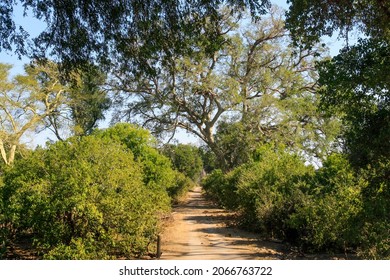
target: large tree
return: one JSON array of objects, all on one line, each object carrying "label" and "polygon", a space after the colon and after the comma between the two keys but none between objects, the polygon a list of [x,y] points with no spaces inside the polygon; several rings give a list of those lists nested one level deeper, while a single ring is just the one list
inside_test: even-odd
[{"label": "large tree", "polygon": [[[345,0],[341,1],[297,0],[292,0],[290,9],[287,15],[287,25],[293,36],[294,42],[305,47],[309,48],[324,35],[331,35],[335,32],[339,32],[339,37],[346,39],[346,47],[336,56],[319,64],[322,106],[333,114],[337,112],[342,116],[345,123],[343,137],[345,141],[344,149],[356,167],[360,167],[375,163],[381,160],[389,161],[389,147],[390,137],[389,122],[390,116],[389,101],[390,97],[389,86],[390,28],[390,2],[381,0]],[[354,29],[366,38],[360,39],[352,44],[348,42],[349,32]]]},{"label": "large tree", "polygon": [[[182,128],[203,140],[216,154],[221,164],[226,166],[224,152],[217,144],[214,136],[217,125],[223,119],[234,119],[240,122],[248,133],[256,133],[260,142],[278,138],[295,147],[306,145],[308,148],[323,140],[328,141],[328,136],[325,131],[320,131],[324,121],[315,109],[316,98],[314,94],[316,83],[316,74],[313,67],[318,51],[307,51],[288,47],[288,34],[284,28],[282,12],[275,8],[270,16],[250,25],[246,20],[239,21],[236,17],[231,17],[229,9],[224,9],[225,16],[218,21],[208,22],[217,27],[218,36],[223,36],[224,47],[211,53],[206,50],[207,46],[195,43],[192,47],[193,51],[191,55],[177,55],[171,57],[169,63],[154,61],[160,72],[140,75],[117,75],[114,88],[120,91],[119,105],[126,104],[118,118],[141,122],[143,126],[150,128],[157,134]],[[307,131],[316,135],[316,137],[308,136]]]},{"label": "large tree", "polygon": [[[66,1],[58,0],[5,0],[0,3],[0,50],[13,50],[18,54],[37,58],[50,57],[62,62],[62,66],[68,69],[79,66],[92,60],[96,60],[105,65],[115,65],[126,71],[130,69],[135,70],[141,69],[155,71],[149,67],[149,59],[153,59],[157,56],[168,57],[173,53],[185,53],[191,51],[191,41],[203,41],[211,51],[220,46],[220,38],[211,25],[206,28],[204,24],[207,17],[217,21],[221,16],[219,10],[222,5],[227,5],[233,7],[235,12],[240,13],[243,8],[250,8],[254,16],[265,13],[269,4],[269,0],[213,0],[209,1],[193,0],[93,0]],[[46,29],[33,39],[14,17],[16,5],[21,6],[25,14],[37,18],[46,24]]]}]

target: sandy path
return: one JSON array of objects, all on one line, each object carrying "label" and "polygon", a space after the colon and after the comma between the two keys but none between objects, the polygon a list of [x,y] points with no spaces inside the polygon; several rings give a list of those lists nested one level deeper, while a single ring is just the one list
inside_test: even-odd
[{"label": "sandy path", "polygon": [[187,199],[183,204],[175,208],[170,221],[162,235],[162,254],[161,259],[169,260],[176,259],[189,259],[194,260],[199,259],[222,260],[242,260],[265,259],[279,259],[283,258],[282,245],[278,243],[259,241],[255,235],[225,225],[231,214],[224,210],[217,208],[211,203],[205,200],[200,187],[196,187],[193,191],[189,192]]}]

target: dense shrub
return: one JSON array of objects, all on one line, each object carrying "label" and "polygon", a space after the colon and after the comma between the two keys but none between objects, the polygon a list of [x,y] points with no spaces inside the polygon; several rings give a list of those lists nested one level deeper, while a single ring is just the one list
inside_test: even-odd
[{"label": "dense shrub", "polygon": [[204,189],[209,197],[213,200],[219,203],[219,205],[227,209],[234,210],[239,206],[238,204],[239,198],[237,195],[237,184],[238,176],[240,173],[241,168],[238,168],[226,174],[225,174],[219,169],[215,170],[203,180],[202,184]]},{"label": "dense shrub", "polygon": [[361,194],[361,189],[366,183],[366,181],[357,179],[345,156],[334,154],[325,161],[322,168],[317,171],[306,194],[306,198],[304,202],[291,217],[290,221],[290,225],[298,231],[300,236],[300,244],[313,250],[321,250],[344,251],[350,248],[356,248],[359,240],[357,218],[358,214],[362,211]]},{"label": "dense shrub", "polygon": [[355,172],[345,157],[337,154],[329,157],[322,168],[318,171],[312,182],[312,186],[305,204],[301,206],[291,218],[291,225],[300,230],[300,243],[316,250],[330,250],[334,251],[341,250],[347,251],[351,249],[364,259],[390,259],[390,253],[390,195],[388,179],[389,163],[374,167],[369,167]]},{"label": "dense shrub", "polygon": [[[8,233],[7,230],[5,222],[4,209],[4,205],[2,197],[3,181],[3,177],[1,173],[0,178],[0,259],[2,259],[4,254],[6,253],[6,241]],[[2,171],[4,168],[3,166]]]},{"label": "dense shrub", "polygon": [[303,161],[298,157],[285,152],[281,150],[274,150],[274,148],[265,146],[258,153],[258,161],[248,165],[241,171],[237,187],[237,196],[240,198],[238,210],[244,215],[242,221],[246,226],[266,235],[273,237],[292,241],[296,239],[295,231],[288,224],[289,217],[303,202],[305,189],[308,187],[306,181],[310,177],[314,170],[310,167],[304,165]]},{"label": "dense shrub", "polygon": [[188,177],[183,174],[183,173],[176,171],[175,174],[175,184],[167,189],[168,193],[172,200],[172,204],[176,204],[182,201],[185,197],[189,190],[193,188],[195,185],[194,181],[193,181]]},{"label": "dense shrub", "polygon": [[[138,126],[126,123],[119,123],[114,126],[104,130],[96,130],[94,133],[95,136],[112,141],[117,141],[121,143],[131,150],[135,159],[142,168],[144,176],[143,177],[144,182],[149,188],[159,190],[163,187],[166,191],[174,204],[181,199],[193,185],[193,182],[184,176],[181,172],[185,174],[190,163],[187,163],[185,168],[174,170],[171,160],[158,151],[156,147],[156,141],[152,136],[149,131],[138,127]],[[185,161],[185,153],[181,158],[183,164]],[[195,165],[192,170],[198,170],[199,166]],[[191,156],[195,157],[192,153],[195,152],[191,149]],[[187,175],[195,175],[191,173]]]},{"label": "dense shrub", "polygon": [[226,174],[219,170],[214,171],[203,182],[204,188],[208,194],[226,208],[238,211],[242,225],[267,237],[274,237],[282,239],[310,251],[354,252],[363,258],[372,259],[390,259],[390,192],[389,181],[390,162],[382,160],[378,165],[368,167],[357,172],[352,168],[346,156],[339,154],[330,155],[321,168],[315,171],[312,167],[305,166],[301,160],[295,156],[269,146],[263,146],[257,153],[257,161],[250,164],[243,165]]},{"label": "dense shrub", "polygon": [[88,136],[80,140],[72,139],[51,145],[46,149],[37,150],[30,157],[17,161],[14,167],[5,174],[1,195],[3,204],[3,223],[8,225],[8,234],[31,233],[36,247],[46,254],[45,258],[66,259],[95,259],[114,258],[119,256],[130,257],[145,253],[149,244],[155,237],[158,231],[159,215],[169,210],[170,201],[165,188],[158,184],[146,185],[142,166],[134,158],[133,153],[122,144],[111,139]]},{"label": "dense shrub", "polygon": [[92,135],[111,141],[116,141],[121,143],[131,150],[134,155],[135,160],[142,165],[145,184],[151,187],[155,186],[157,188],[163,187],[168,188],[175,186],[175,173],[173,169],[170,160],[159,152],[154,146],[156,145],[155,139],[153,138],[148,130],[142,129],[134,125],[126,123],[119,123],[112,127],[102,130],[96,130]]},{"label": "dense shrub", "polygon": [[297,157],[281,151],[275,151],[273,147],[269,146],[265,146],[257,152],[257,161],[249,164],[243,165],[224,175],[220,170],[214,172],[205,179],[203,184],[206,192],[216,199],[225,207],[231,209],[238,211],[241,215],[241,223],[246,227],[254,231],[270,236],[282,238],[292,238],[288,223],[289,215],[294,212],[297,206],[301,204],[304,197],[302,189],[306,187],[305,179],[313,173],[313,169],[304,165],[304,163]]},{"label": "dense shrub", "polygon": [[366,168],[360,171],[360,176],[369,183],[365,185],[362,189],[363,210],[358,217],[359,224],[361,229],[359,232],[360,240],[359,238],[360,244],[358,252],[363,258],[374,259],[390,259],[390,160],[383,158],[376,163],[375,165],[366,167]]}]

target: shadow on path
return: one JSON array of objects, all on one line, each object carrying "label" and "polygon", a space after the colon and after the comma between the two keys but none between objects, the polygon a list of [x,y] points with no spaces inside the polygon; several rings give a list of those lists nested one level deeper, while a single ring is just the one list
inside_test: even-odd
[{"label": "shadow on path", "polygon": [[277,259],[283,259],[284,253],[282,244],[279,243],[260,241],[256,235],[225,225],[232,219],[232,213],[219,208],[212,203],[206,200],[202,193],[202,189],[199,186],[189,193],[186,201],[175,208],[170,221],[166,227],[162,237],[162,254],[161,259],[187,259],[234,260]]}]

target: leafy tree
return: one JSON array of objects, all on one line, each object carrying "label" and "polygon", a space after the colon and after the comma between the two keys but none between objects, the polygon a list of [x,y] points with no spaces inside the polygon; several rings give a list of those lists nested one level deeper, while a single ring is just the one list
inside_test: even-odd
[{"label": "leafy tree", "polygon": [[[311,43],[316,40],[327,31],[331,32],[342,26],[347,31],[357,26],[364,32],[367,38],[358,40],[356,44],[346,47],[336,56],[319,64],[322,106],[332,114],[341,114],[344,125],[343,132],[344,150],[355,170],[355,179],[365,182],[361,187],[361,209],[351,226],[357,229],[355,234],[360,244],[358,251],[361,256],[372,259],[389,257],[390,247],[388,236],[390,226],[389,191],[390,153],[390,144],[389,71],[390,35],[389,27],[390,11],[389,2],[380,0],[370,1],[325,1],[323,5],[319,5],[320,1],[305,1],[304,5],[295,5],[290,11],[289,27],[295,35],[297,41],[310,47]],[[338,205],[343,204],[343,196],[333,202]],[[340,189],[340,193],[348,192],[348,187],[344,185]],[[327,232],[334,232],[325,226]],[[343,37],[349,37],[346,31]],[[348,9],[343,9],[346,2]],[[303,1],[293,1],[299,4]]]},{"label": "leafy tree", "polygon": [[93,129],[97,127],[99,121],[106,119],[104,114],[110,107],[111,101],[108,97],[108,93],[103,87],[106,81],[106,77],[94,64],[89,66],[74,70],[69,75],[67,79],[57,71],[56,74],[58,77],[62,77],[62,83],[67,85],[66,98],[63,105],[54,114],[50,116],[47,123],[47,127],[56,135],[57,139],[62,140],[70,135],[87,135],[91,133]]},{"label": "leafy tree", "polygon": [[[244,7],[250,8],[254,15],[264,14],[269,4],[268,0],[254,1],[256,0],[200,1],[157,0],[149,1],[132,0],[120,1],[84,0],[80,1],[64,2],[52,0],[7,0],[2,2],[1,7],[2,15],[0,19],[0,49],[11,50],[15,48],[16,53],[20,55],[27,54],[31,57],[56,57],[65,68],[78,67],[95,59],[102,64],[118,65],[123,72],[128,69],[137,70],[140,65],[143,70],[150,71],[156,70],[149,66],[149,61],[161,56],[165,59],[176,53],[191,52],[191,41],[201,41],[208,46],[211,51],[219,46],[221,39],[220,34],[214,32],[213,25],[204,26],[207,17],[217,21],[221,16],[219,9],[224,4],[234,7],[235,12],[239,13]],[[46,29],[36,37],[29,40],[30,36],[14,19],[13,15],[16,4],[21,5],[26,13],[46,23]]]},{"label": "leafy tree", "polygon": [[[218,145],[215,138],[215,129],[223,118],[232,117],[239,121],[248,133],[257,133],[261,139],[276,138],[278,133],[292,135],[290,142],[295,146],[312,146],[316,143],[328,141],[327,131],[316,129],[324,124],[324,120],[316,110],[316,99],[313,94],[316,84],[316,74],[314,70],[315,52],[288,48],[287,34],[284,28],[281,11],[274,9],[272,15],[246,27],[240,27],[235,18],[231,16],[227,8],[224,18],[218,22],[220,34],[224,34],[224,47],[210,55],[201,44],[194,44],[192,56],[173,56],[170,64],[157,63],[160,71],[157,75],[129,76],[118,77],[116,87],[121,93],[118,97],[119,105],[127,104],[122,111],[118,113],[117,119],[137,119],[144,126],[159,134],[182,128],[202,139],[216,155],[220,164],[226,166],[225,153]],[[304,135],[309,130],[314,136]],[[302,144],[306,139],[307,143]]]},{"label": "leafy tree", "polygon": [[162,149],[163,154],[170,158],[172,162],[175,169],[184,174],[188,177],[195,181],[199,181],[203,168],[203,163],[199,153],[199,149],[192,145],[180,144],[176,145],[170,144],[166,144]]},{"label": "leafy tree", "polygon": [[338,112],[343,118],[345,124],[344,129],[345,149],[354,165],[360,167],[370,163],[374,163],[382,159],[389,160],[388,147],[390,136],[388,123],[389,117],[389,72],[388,65],[390,37],[390,5],[388,1],[376,0],[319,1],[315,0],[308,1],[294,0],[287,15],[287,26],[291,32],[295,41],[304,46],[309,48],[324,35],[329,35],[338,30],[346,31],[341,35],[348,40],[348,32],[356,27],[368,38],[359,40],[353,47],[348,45],[340,53],[331,60],[319,64],[320,82],[323,87],[322,92],[322,106],[332,113]]},{"label": "leafy tree", "polygon": [[2,159],[6,165],[12,165],[14,160],[17,147],[21,145],[20,140],[28,132],[33,131],[41,126],[48,117],[53,115],[63,103],[66,87],[62,86],[58,77],[53,73],[53,69],[50,64],[45,66],[37,65],[29,65],[25,66],[25,74],[16,76],[13,81],[9,81],[9,75],[10,65],[0,64],[0,148]]},{"label": "leafy tree", "polygon": [[219,149],[223,151],[226,164],[223,166],[220,165],[219,168],[225,168],[230,170],[243,164],[250,162],[253,158],[254,153],[256,149],[260,145],[264,143],[256,134],[247,130],[241,122],[230,123],[226,121],[219,124],[215,136],[215,140],[217,144]]},{"label": "leafy tree", "polygon": [[357,45],[345,49],[338,55],[331,60],[325,61],[319,64],[320,83],[323,87],[321,91],[321,96],[323,107],[330,112],[342,115],[345,125],[344,134],[346,151],[350,156],[351,162],[358,167],[363,167],[369,164],[374,164],[381,160],[388,160],[390,156],[390,121],[390,109],[389,105],[390,97],[390,44],[385,42],[370,39],[360,40]]},{"label": "leafy tree", "polygon": [[206,145],[203,145],[199,147],[199,153],[201,157],[203,165],[204,170],[206,173],[210,173],[217,168],[216,157],[215,155],[210,148]]}]

